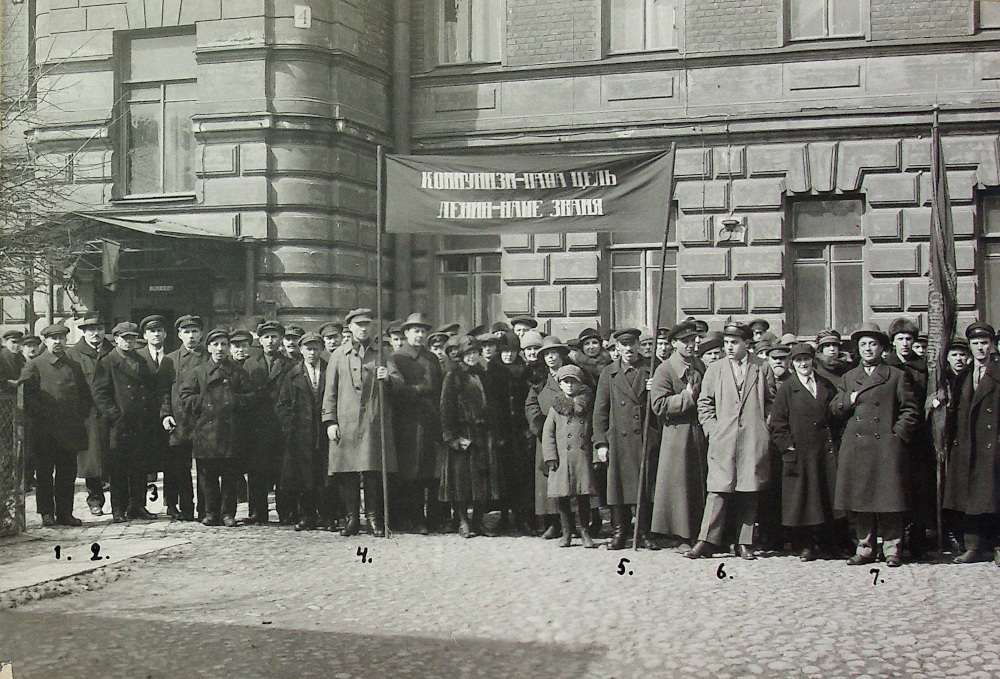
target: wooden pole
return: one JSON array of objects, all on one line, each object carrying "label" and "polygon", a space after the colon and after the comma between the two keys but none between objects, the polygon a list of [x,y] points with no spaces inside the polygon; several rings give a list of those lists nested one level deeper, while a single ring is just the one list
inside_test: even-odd
[{"label": "wooden pole", "polygon": [[[642,452],[633,535],[633,551],[639,550],[638,538],[648,473],[649,459],[648,440],[652,411],[652,405],[651,392],[647,389],[647,393],[642,440]],[[666,218],[660,254],[659,279],[655,318],[654,339],[660,325],[662,309],[662,299],[664,287],[666,252],[669,239],[672,209],[672,202],[668,201]],[[654,340],[654,352],[650,366],[650,378],[656,368],[657,356],[655,350],[655,338]],[[675,162],[676,143],[671,143],[671,159]],[[671,171],[671,186],[667,189],[672,193],[673,174]]]},{"label": "wooden pole", "polygon": [[[385,152],[382,145],[377,145],[377,215],[376,224],[377,228],[376,241],[376,326],[374,334],[377,345],[377,367],[384,367],[382,332],[383,312],[382,252],[383,234],[385,223]],[[386,449],[386,402],[384,380],[377,380],[380,438],[381,468],[383,495],[383,524],[386,538],[390,535],[389,520],[389,500]]]}]

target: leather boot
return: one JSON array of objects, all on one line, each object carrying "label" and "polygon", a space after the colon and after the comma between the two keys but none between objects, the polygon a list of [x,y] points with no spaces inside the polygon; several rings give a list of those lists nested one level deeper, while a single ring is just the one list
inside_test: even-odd
[{"label": "leather boot", "polygon": [[[591,510],[589,530],[591,537],[599,537],[603,524],[603,520],[599,508],[594,508]],[[580,525],[583,525],[582,521]]]},{"label": "leather boot", "polygon": [[381,517],[374,513],[369,513],[367,517],[370,533],[375,537],[385,537],[385,529]]},{"label": "leather boot", "polygon": [[543,539],[554,539],[560,536],[561,533],[559,523],[554,515],[545,515],[547,526],[545,531],[542,535]]},{"label": "leather boot", "polygon": [[560,499],[559,513],[561,526],[561,539],[559,543],[559,547],[571,547],[572,530],[571,527],[572,523],[570,513],[563,505],[563,499]]},{"label": "leather boot", "polygon": [[360,522],[358,510],[349,511],[345,526],[340,532],[341,536],[345,537],[349,537],[358,535],[360,531]]},{"label": "leather boot", "polygon": [[620,550],[625,549],[627,540],[625,523],[625,506],[615,505],[612,508],[613,537],[607,548],[610,550]]}]

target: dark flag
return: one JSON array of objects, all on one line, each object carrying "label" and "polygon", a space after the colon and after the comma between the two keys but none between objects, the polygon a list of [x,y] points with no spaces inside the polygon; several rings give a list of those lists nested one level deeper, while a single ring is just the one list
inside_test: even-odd
[{"label": "dark flag", "polygon": [[947,444],[947,409],[948,397],[946,373],[946,348],[956,329],[957,297],[957,276],[952,215],[948,193],[946,169],[942,151],[937,107],[935,108],[932,133],[931,169],[932,195],[930,241],[930,273],[928,307],[928,344],[926,352],[928,371],[928,384],[926,410],[929,415],[932,436],[938,462],[938,505],[938,523],[939,539],[943,542],[941,527],[941,495]]}]

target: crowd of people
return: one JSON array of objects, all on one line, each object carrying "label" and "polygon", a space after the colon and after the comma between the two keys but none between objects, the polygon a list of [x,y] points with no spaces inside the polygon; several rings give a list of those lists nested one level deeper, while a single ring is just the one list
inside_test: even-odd
[{"label": "crowd of people", "polygon": [[[239,496],[248,499],[247,525],[269,523],[271,491],[280,525],[384,536],[383,471],[387,474],[392,529],[419,533],[456,532],[464,538],[502,533],[542,536],[568,548],[576,535],[587,549],[604,535],[608,550],[625,549],[633,533],[642,549],[673,548],[694,559],[730,551],[744,558],[789,550],[804,560],[847,555],[851,565],[922,558],[942,536],[960,564],[1000,558],[997,512],[1000,507],[1000,376],[994,328],[978,321],[947,345],[947,382],[927,398],[926,338],[911,319],[895,319],[886,330],[867,322],[846,338],[831,328],[806,343],[794,335],[774,336],[765,319],[730,323],[714,333],[703,320],[689,318],[667,329],[585,330],[568,342],[540,332],[535,318],[519,317],[462,332],[456,323],[434,329],[419,312],[380,327],[369,309],[358,309],[313,331],[264,319],[250,330],[203,327],[202,318],[185,314],[172,325],[179,347],[167,354],[169,326],[161,315],[115,324],[109,337],[97,316],[79,322],[82,339],[67,348],[68,327],[51,324],[37,338],[7,331],[0,361],[4,391],[22,389],[38,511],[44,525],[81,525],[72,512],[76,478],[85,478],[89,511],[102,516],[109,485],[112,521],[155,518],[146,508],[148,475],[163,472],[163,502],[170,519],[235,527]],[[944,534],[936,534],[939,490],[943,491]],[[945,431],[931,428],[928,415],[939,408]],[[943,436],[942,481],[934,435]],[[499,523],[488,527],[483,518],[499,511]]]}]

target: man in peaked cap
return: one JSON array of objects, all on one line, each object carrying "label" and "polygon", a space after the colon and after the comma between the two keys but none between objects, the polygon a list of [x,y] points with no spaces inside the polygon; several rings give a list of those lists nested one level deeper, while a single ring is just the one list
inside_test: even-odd
[{"label": "man in peaked cap", "polygon": [[26,364],[19,378],[23,384],[25,410],[32,419],[36,460],[36,505],[44,526],[64,525],[78,526],[83,523],[72,514],[74,487],[77,471],[77,452],[87,447],[87,431],[84,423],[91,406],[91,393],[81,366],[65,353],[67,327],[58,324],[46,327],[42,332],[47,351]]},{"label": "man in peaked cap", "polygon": [[927,333],[919,333],[913,343],[912,348],[913,353],[921,358],[925,358],[926,351],[929,339]]},{"label": "man in peaked cap", "polygon": [[388,340],[393,352],[398,351],[404,344],[406,340],[405,334],[403,330],[403,326],[404,320],[392,320],[386,327],[385,335]]},{"label": "man in peaked cap", "polygon": [[760,318],[754,318],[747,325],[751,333],[750,343],[755,344],[761,341],[761,336],[770,329],[770,325],[767,320]]},{"label": "man in peaked cap", "polygon": [[138,333],[138,325],[124,321],[114,326],[115,349],[98,361],[93,380],[93,394],[95,402],[103,415],[111,424],[110,440],[111,454],[111,504],[115,523],[129,519],[151,519],[155,516],[146,510],[146,475],[152,468],[155,440],[158,428],[162,431],[159,419],[159,412],[162,400],[156,376],[135,349]]},{"label": "man in peaked cap", "polygon": [[537,329],[538,324],[537,320],[530,316],[524,315],[511,318],[511,327],[520,339],[528,331]]},{"label": "man in peaked cap", "polygon": [[324,360],[328,360],[331,353],[341,346],[342,342],[344,328],[343,323],[338,320],[333,320],[325,323],[318,328],[318,332],[322,337],[324,342],[325,352]]},{"label": "man in peaked cap", "polygon": [[296,362],[301,361],[300,344],[300,340],[305,334],[305,329],[300,325],[294,324],[290,324],[285,328],[285,332],[282,338],[282,348],[286,356]]},{"label": "man in peaked cap", "polygon": [[[181,346],[166,356],[162,372],[164,386],[160,412],[162,427],[169,435],[163,480],[163,502],[169,517],[185,521],[194,520],[194,492],[191,475],[193,443],[191,437],[191,419],[184,409],[181,397],[181,387],[193,371],[209,359],[202,342],[203,320],[197,315],[183,315],[176,320],[174,326]],[[198,504],[200,518],[204,518],[204,497],[199,489]],[[252,339],[247,332],[247,348]]]},{"label": "man in peaked cap", "polygon": [[25,361],[20,350],[24,335],[20,330],[10,329],[3,333],[3,346],[0,350],[0,393],[15,394],[17,389],[17,382],[25,365]]},{"label": "man in peaked cap", "polygon": [[38,356],[43,350],[41,337],[34,335],[26,335],[22,341],[21,352],[26,362]]},{"label": "man in peaked cap", "polygon": [[[137,351],[156,377],[160,401],[156,408],[161,407],[163,397],[169,390],[173,376],[173,372],[166,359],[165,345],[167,337],[167,326],[165,318],[161,315],[152,315],[144,318],[139,325],[139,331],[146,344]],[[150,432],[151,440],[151,470],[165,469],[169,445],[169,433],[162,427],[156,427]]]}]

